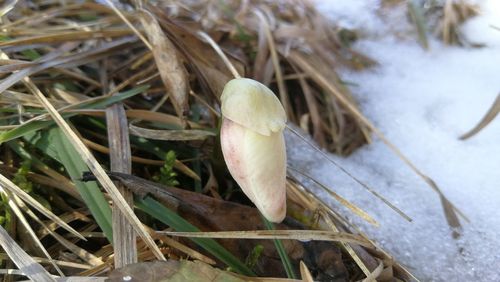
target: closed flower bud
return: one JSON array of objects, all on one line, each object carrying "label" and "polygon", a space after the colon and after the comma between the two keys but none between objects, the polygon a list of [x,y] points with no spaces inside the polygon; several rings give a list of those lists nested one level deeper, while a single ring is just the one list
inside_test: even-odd
[{"label": "closed flower bud", "polygon": [[243,78],[230,80],[226,85],[221,96],[223,118],[221,130],[221,146],[225,161],[231,174],[243,191],[257,207],[267,220],[274,222],[281,222],[286,214],[286,154],[283,130],[286,124],[286,114],[280,102],[271,90],[264,85],[254,80]]},{"label": "closed flower bud", "polygon": [[271,90],[261,83],[251,79],[243,78],[230,80],[225,86],[221,98],[221,104],[222,115],[226,118],[262,135],[269,136],[273,132],[280,132],[286,127],[286,114],[283,107],[278,99]]}]

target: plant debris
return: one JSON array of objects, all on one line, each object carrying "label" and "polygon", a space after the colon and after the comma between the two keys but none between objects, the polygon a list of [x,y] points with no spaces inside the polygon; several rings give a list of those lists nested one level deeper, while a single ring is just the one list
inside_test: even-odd
[{"label": "plant debris", "polygon": [[[372,131],[382,136],[361,113],[347,86],[335,72],[341,66],[357,70],[376,65],[374,60],[349,48],[357,36],[356,31],[338,28],[325,19],[308,1],[236,1],[136,1],[134,5],[109,2],[105,4],[76,1],[11,1],[0,8],[0,103],[3,107],[0,114],[1,176],[3,195],[16,194],[43,245],[48,247],[43,269],[52,273],[59,267],[66,276],[107,276],[114,267],[166,258],[172,269],[209,269],[216,277],[228,275],[236,280],[244,278],[220,270],[225,269],[247,276],[287,277],[299,274],[317,280],[410,281],[411,274],[331,208],[293,177],[287,179],[287,218],[283,224],[267,225],[228,173],[217,138],[220,128],[220,95],[225,84],[235,76],[254,78],[273,89],[286,110],[287,119],[308,133],[323,148],[345,157],[370,140]],[[5,177],[13,175],[28,159],[34,165],[23,181],[32,181],[50,205],[50,211]],[[371,223],[377,224],[367,213],[333,193],[340,203]],[[19,237],[21,218],[13,217],[6,228],[12,238]],[[227,239],[196,238],[195,234],[234,231]],[[91,170],[105,191],[92,182],[82,182],[82,173]],[[456,220],[455,209],[441,193],[449,217]],[[253,231],[251,243],[244,239],[235,231]],[[195,232],[189,240],[176,238],[176,232]],[[161,179],[167,188],[143,179]],[[136,268],[116,269],[110,277]],[[136,213],[132,212],[132,191],[135,195]],[[112,182],[105,170],[109,171],[120,181]],[[428,183],[433,181],[414,168]],[[10,261],[4,261],[4,269],[12,267]],[[150,266],[137,264],[139,271]],[[40,214],[50,219],[37,219]],[[39,213],[30,212],[33,206]]]}]

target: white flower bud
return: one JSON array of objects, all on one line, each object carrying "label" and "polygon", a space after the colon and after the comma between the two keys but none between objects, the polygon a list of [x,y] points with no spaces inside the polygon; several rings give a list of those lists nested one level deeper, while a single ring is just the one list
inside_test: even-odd
[{"label": "white flower bud", "polygon": [[282,131],[286,125],[286,114],[284,109],[277,97],[269,88],[257,81],[245,78],[239,78],[229,81],[225,86],[221,98],[221,110],[223,116],[245,127],[255,131],[263,135],[268,136],[273,132]]},{"label": "white flower bud", "polygon": [[274,222],[281,222],[286,215],[286,154],[283,130],[286,124],[286,116],[283,107],[272,91],[262,84],[254,80],[239,78],[227,83],[221,96],[223,120],[221,131],[221,146],[225,161],[231,174],[243,191],[257,207],[267,220]]}]

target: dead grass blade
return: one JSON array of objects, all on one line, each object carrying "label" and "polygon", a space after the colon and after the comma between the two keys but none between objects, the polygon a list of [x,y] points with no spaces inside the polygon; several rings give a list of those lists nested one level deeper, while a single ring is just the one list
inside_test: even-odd
[{"label": "dead grass blade", "polygon": [[[0,8],[0,18],[1,18],[8,13],[14,8],[18,1],[16,0],[9,0],[11,1],[4,2],[2,6]],[[1,19],[0,22],[1,23],[2,23]]]},{"label": "dead grass blade", "polygon": [[[125,38],[103,44],[96,48],[86,51],[70,55],[62,56],[65,53],[78,46],[78,43],[70,42],[64,44],[59,48],[38,59],[36,64],[32,66],[19,71],[12,74],[0,82],[0,93],[1,93],[19,81],[23,78],[44,70],[52,67],[66,65],[70,64],[74,66],[98,59],[104,56],[106,52],[109,52],[123,46],[123,45],[134,41],[137,39],[131,38]],[[6,55],[3,52],[1,54]]]},{"label": "dead grass blade", "polygon": [[[36,62],[36,64],[32,63],[30,65],[28,68],[25,68],[16,72],[4,79],[0,83],[0,93],[4,92],[5,90],[21,80],[24,77],[34,73],[42,69],[38,69],[44,62],[48,62],[53,63],[52,60],[57,57],[64,53],[70,51],[78,45],[75,43],[68,43],[49,53],[39,58]],[[4,53],[0,48],[0,58],[5,59],[9,59],[6,53]]]},{"label": "dead grass blade", "polygon": [[29,179],[39,183],[54,187],[70,195],[75,199],[82,200],[81,196],[76,189],[75,184],[63,175],[48,166],[36,157],[29,154],[29,152],[22,146],[22,142],[7,142],[7,145],[18,154],[25,160],[29,160],[31,166],[35,168],[46,175],[46,176],[34,173],[29,173],[28,175]]},{"label": "dead grass blade", "polygon": [[347,200],[336,193],[331,189],[307,174],[303,172],[292,167],[288,166],[288,168],[297,173],[307,178],[313,182],[320,187],[332,197],[340,203],[349,209],[355,214],[369,223],[377,227],[381,225],[366,212],[357,206]]},{"label": "dead grass blade", "polygon": [[82,260],[94,267],[103,265],[104,263],[102,259],[82,248],[54,232],[51,232],[51,235],[67,249],[77,256]]},{"label": "dead grass blade", "polygon": [[264,81],[264,71],[266,63],[268,59],[269,53],[269,45],[267,41],[268,37],[265,31],[265,26],[262,24],[260,24],[257,33],[258,41],[256,51],[257,53],[254,61],[253,70],[253,78],[258,81]]},{"label": "dead grass blade", "polygon": [[137,125],[130,124],[129,127],[131,134],[149,139],[169,141],[182,141],[199,140],[203,140],[207,138],[212,136],[216,136],[216,133],[206,130],[198,130],[194,129],[190,130],[162,130],[148,129],[136,126]]},{"label": "dead grass blade", "polygon": [[43,282],[48,281],[56,281],[49,273],[19,246],[14,239],[12,239],[4,228],[0,225],[0,244],[10,258],[22,272],[25,275],[29,278],[34,281],[39,281]]},{"label": "dead grass blade", "polygon": [[[190,168],[180,161],[175,159],[174,168],[175,168],[187,176],[197,181],[201,181],[200,176]],[[103,146],[87,139],[82,138],[82,140],[86,146],[87,146],[91,149],[108,155],[110,151],[108,147]],[[143,158],[135,156],[131,156],[131,160],[137,163],[153,165],[162,166],[166,163],[162,160],[156,160]]]},{"label": "dead grass blade", "polygon": [[47,209],[37,201],[7,178],[4,175],[0,174],[0,185],[2,186],[13,194],[17,196],[41,213],[55,222],[60,226],[68,231],[72,233],[79,238],[85,240],[85,238],[78,233],[78,232]]},{"label": "dead grass blade", "polygon": [[[22,205],[18,203],[21,209],[27,214],[34,220],[42,226],[42,228],[38,230],[37,234],[39,235],[40,239],[42,239],[46,236],[52,234],[57,228],[57,224],[54,222],[44,222],[37,217],[31,210],[26,207],[26,205]],[[86,210],[87,211],[73,211],[62,214],[60,217],[61,220],[67,223],[77,220],[88,223],[92,220],[88,216],[90,215],[90,211]]]},{"label": "dead grass blade", "polygon": [[48,260],[56,270],[61,276],[65,276],[64,274],[58,266],[54,261],[46,249],[43,245],[38,237],[15,202],[15,201],[19,202],[20,200],[18,197],[12,194],[0,187],[0,193],[5,193],[8,200],[8,204],[11,209],[17,217],[39,249],[41,250]]},{"label": "dead grass blade", "polygon": [[[370,275],[370,271],[365,263],[360,257],[352,246],[348,243],[342,242],[341,244],[365,275],[368,276]],[[321,213],[323,217],[323,218],[332,231],[339,232],[339,231],[338,227],[334,224],[333,220],[325,213],[327,212],[323,212]],[[331,214],[333,214],[333,212],[327,211]]]},{"label": "dead grass blade", "polygon": [[460,30],[460,25],[470,18],[475,16],[480,13],[479,7],[470,1],[458,0],[457,1],[451,0],[447,0],[442,4],[442,8],[438,10],[441,14],[436,28],[436,32],[446,44],[469,45],[471,44],[465,40]]},{"label": "dead grass blade", "polygon": [[175,168],[187,176],[197,181],[201,181],[201,179],[199,175],[182,162],[178,160],[175,160],[174,167]]},{"label": "dead grass blade", "polygon": [[[172,115],[164,113],[148,111],[149,110],[133,109],[127,109],[126,112],[127,117],[131,119],[139,119],[142,121],[146,121],[150,122],[159,123],[172,127],[182,128],[182,121],[179,117]],[[71,104],[60,109],[58,109],[59,111],[63,110],[66,112],[76,113],[88,115],[93,116],[97,116],[101,117],[105,115],[103,110],[87,110],[83,109],[79,110],[72,110],[69,108],[75,108],[75,105]],[[200,124],[190,121],[186,121],[190,128],[195,129],[199,129],[203,128]]]},{"label": "dead grass blade", "polygon": [[106,173],[91,153],[85,146],[81,140],[57,111],[50,103],[41,92],[31,81],[28,77],[24,77],[23,81],[28,89],[38,98],[61,129],[80,154],[82,158],[89,168],[97,178],[99,182],[111,197],[115,205],[119,207],[127,218],[136,231],[142,238],[158,259],[163,260],[165,259],[163,255],[149,234],[144,228],[142,224]]},{"label": "dead grass blade", "polygon": [[[56,260],[51,260],[54,262],[59,266],[70,268],[79,269],[83,269],[83,270],[92,268],[92,267],[86,264],[72,262],[68,261]],[[40,263],[51,263],[49,259],[38,257],[32,257],[35,262]],[[6,259],[10,259],[8,255],[4,253],[0,253],[0,259],[4,260]]]},{"label": "dead grass blade", "polygon": [[378,278],[384,269],[384,263],[381,261],[379,261],[379,264],[375,270],[369,274],[366,278],[361,281],[364,282],[373,282],[377,281],[376,279]]},{"label": "dead grass blade", "polygon": [[[136,119],[140,119],[144,121],[157,122],[162,123],[168,125],[172,125],[180,127],[183,125],[182,121],[179,117],[165,113],[148,111],[149,110],[132,109],[126,110],[127,117]],[[202,128],[199,124],[191,121],[187,121],[190,128]]]},{"label": "dead grass blade", "polygon": [[140,31],[135,28],[135,27],[119,9],[115,6],[113,2],[109,0],[105,0],[106,4],[111,7],[114,12],[120,17],[120,19],[124,21],[127,25],[143,42],[148,48],[149,50],[153,50],[153,47],[142,34]]},{"label": "dead grass blade", "polygon": [[241,76],[236,69],[217,43],[206,33],[202,31],[198,31],[197,34],[208,43],[209,43],[212,48],[213,48],[223,61],[226,66],[230,71],[234,78],[241,78]]},{"label": "dead grass blade", "polygon": [[[294,197],[289,199],[298,204],[306,211],[312,211],[319,216],[318,221],[314,224],[318,224],[324,228],[330,229],[335,232],[347,230],[352,230],[372,243],[375,249],[370,249],[370,254],[364,249],[358,245],[341,242],[345,249],[367,277],[376,269],[380,261],[384,261],[384,266],[392,267],[405,276],[398,276],[404,281],[419,281],[406,268],[394,261],[392,257],[375,243],[368,238],[356,225],[349,222],[341,215],[333,210],[314,194],[310,192],[298,182],[289,180],[287,186],[289,191],[288,196]],[[305,198],[297,202],[297,196]],[[392,279],[394,275],[387,275]],[[380,276],[381,281],[385,281]]]},{"label": "dead grass blade", "polygon": [[[24,212],[28,214],[33,220],[42,226],[42,230],[48,234],[49,234],[55,239],[63,246],[89,264],[95,266],[103,264],[103,261],[99,258],[88,252],[83,248],[79,247],[52,230],[51,226],[47,226],[43,221],[39,219],[37,215],[33,212],[22,202],[18,201],[19,207],[24,210]],[[41,233],[40,238],[43,238],[44,233]]]},{"label": "dead grass blade", "polygon": [[74,186],[70,184],[66,181],[67,179],[63,182],[60,182],[50,177],[45,176],[39,174],[31,173],[29,174],[28,175],[28,179],[36,183],[37,183],[51,187],[55,188],[68,194],[78,200],[82,200],[81,196],[78,194]]},{"label": "dead grass blade", "polygon": [[[338,227],[328,215],[330,215],[334,218],[339,222],[345,222],[345,220],[341,217],[325,203],[314,194],[310,192],[303,186],[299,183],[295,181],[288,181],[288,195],[290,196],[294,195],[299,197],[301,199],[297,202],[302,204],[307,203],[309,204],[303,207],[306,210],[314,210],[317,214],[321,216],[325,222],[327,228],[335,232],[339,232],[340,231]],[[364,274],[367,276],[370,274],[370,271],[363,261],[358,255],[354,249],[357,246],[352,246],[348,243],[344,242],[339,242],[349,254]]]},{"label": "dead grass blade", "polygon": [[261,10],[257,9],[256,8],[255,13],[259,19],[263,29],[271,56],[271,57],[278,86],[280,100],[284,107],[289,120],[294,121],[296,120],[293,115],[293,110],[291,107],[286,87],[284,82],[283,77],[282,71],[273,37],[271,33],[270,27],[265,15]]},{"label": "dead grass blade", "polygon": [[[42,107],[38,101],[34,101],[32,95],[30,95],[15,91],[5,90],[0,97],[0,103],[5,104],[10,104],[17,103],[21,104],[25,107],[34,107],[38,108]],[[51,98],[49,100],[54,106],[58,108],[61,107],[69,105],[66,102],[59,100]]]},{"label": "dead grass blade", "polygon": [[188,102],[188,88],[187,73],[181,61],[178,53],[172,43],[162,30],[155,17],[148,10],[141,10],[141,22],[147,34],[152,46],[152,50],[161,78],[178,116],[184,121],[189,109]]},{"label": "dead grass blade", "polygon": [[459,137],[460,140],[465,140],[475,135],[481,131],[483,129],[493,120],[494,120],[500,111],[500,93],[499,93],[496,98],[492,105],[486,114],[476,126],[466,133]]},{"label": "dead grass blade", "polygon": [[166,244],[176,249],[197,260],[202,261],[210,265],[216,265],[216,261],[207,256],[206,256],[199,252],[165,235],[161,235],[161,240]]},{"label": "dead grass blade", "polygon": [[70,276],[72,277],[67,277],[59,278],[55,281],[60,282],[106,282],[108,278],[104,277],[98,277],[80,276]]},{"label": "dead grass blade", "polygon": [[184,232],[162,231],[158,231],[158,233],[168,235],[180,237],[201,238],[216,238],[221,239],[225,238],[236,239],[291,239],[305,241],[315,240],[316,241],[330,241],[354,243],[368,248],[372,248],[373,244],[363,237],[349,233],[315,230],[256,230],[252,231],[232,231],[210,232]]},{"label": "dead grass blade", "polygon": [[301,277],[303,282],[314,282],[314,280],[309,270],[306,265],[302,260],[300,263],[300,269]]},{"label": "dead grass blade", "polygon": [[126,29],[117,29],[113,30],[87,31],[74,31],[34,36],[23,38],[15,39],[7,41],[0,41],[0,47],[15,46],[29,45],[33,44],[50,43],[55,43],[86,40],[104,38],[108,38],[121,37],[133,34],[132,30]]},{"label": "dead grass blade", "polygon": [[[320,147],[324,148],[326,145],[326,141],[324,132],[322,128],[322,121],[318,104],[312,92],[311,88],[306,80],[304,76],[299,74],[298,79],[304,95],[309,111],[313,128],[313,139],[318,143]],[[293,66],[295,71],[297,72],[295,67]],[[307,132],[311,132],[308,129]]]},{"label": "dead grass blade", "polygon": [[[122,103],[111,105],[106,110],[106,120],[110,152],[110,166],[111,171],[131,174],[131,153],[129,135],[126,114]],[[113,245],[115,254],[114,258],[115,268],[119,268],[137,262],[137,248],[135,231],[131,225],[118,207],[113,206],[112,211]],[[117,183],[117,188],[130,207],[133,207],[133,194],[120,183]]]}]

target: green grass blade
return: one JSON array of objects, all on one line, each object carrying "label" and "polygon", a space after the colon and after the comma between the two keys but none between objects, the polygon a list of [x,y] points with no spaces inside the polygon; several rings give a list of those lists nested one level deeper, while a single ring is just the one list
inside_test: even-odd
[{"label": "green grass blade", "polygon": [[[282,262],[285,270],[289,279],[297,279],[297,276],[296,276],[292,265],[288,255],[281,240],[277,239],[273,239],[274,243],[279,255]],[[273,230],[275,229],[273,224],[263,217],[262,219],[265,225],[268,230]]]},{"label": "green grass blade", "polygon": [[[136,199],[135,203],[138,208],[162,222],[168,225],[178,231],[189,232],[200,232],[200,230],[177,214],[166,207],[151,197],[146,197],[142,199]],[[223,247],[214,240],[207,238],[189,238],[194,242],[220,260],[238,273],[249,276],[255,276],[255,274],[242,262],[235,257]]]},{"label": "green grass blade", "polygon": [[427,37],[427,28],[424,15],[423,14],[422,8],[413,0],[409,1],[408,2],[408,11],[413,22],[414,22],[417,29],[418,34],[418,38],[420,43],[424,49],[428,49],[429,45]]},{"label": "green grass blade", "polygon": [[[4,142],[7,142],[23,136],[26,134],[32,133],[50,126],[54,124],[55,123],[51,120],[47,121],[35,121],[26,123],[15,128],[7,131],[0,134],[0,144]],[[74,115],[74,114],[68,115],[70,114],[66,114],[62,117],[67,118]]]},{"label": "green grass blade", "polygon": [[[15,128],[4,132],[0,134],[0,144],[23,136],[28,133],[32,133],[52,125],[55,123],[51,120],[46,121],[35,121],[26,123]],[[150,87],[148,85],[144,85],[118,94],[104,99],[83,104],[76,108],[81,109],[85,108],[88,109],[99,109],[104,108],[114,103],[124,100],[141,93],[148,89]],[[64,119],[77,115],[76,113],[68,113],[63,115]]]},{"label": "green grass blade", "polygon": [[61,163],[64,167],[72,180],[75,184],[78,191],[101,229],[109,241],[113,243],[112,236],[111,213],[110,207],[105,199],[103,194],[95,182],[85,182],[80,181],[81,175],[89,169],[80,156],[66,137],[58,127],[54,127],[48,130],[38,133],[30,133],[25,135],[26,140],[49,156]]},{"label": "green grass blade", "polygon": [[80,108],[84,108],[99,109],[104,108],[115,103],[120,102],[141,93],[145,92],[151,86],[147,85],[143,85],[138,87],[137,87],[124,92],[117,93],[117,94],[98,101],[93,101],[87,104],[82,105]]}]

